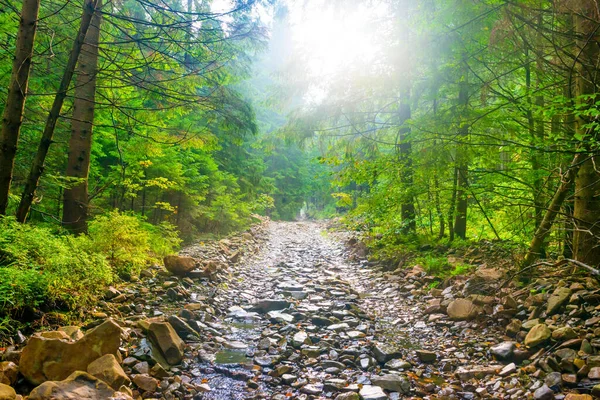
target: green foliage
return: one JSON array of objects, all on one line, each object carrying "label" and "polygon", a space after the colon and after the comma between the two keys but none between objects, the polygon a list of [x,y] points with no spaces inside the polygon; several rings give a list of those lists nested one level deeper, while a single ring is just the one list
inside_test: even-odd
[{"label": "green foliage", "polygon": [[167,223],[152,225],[135,216],[114,211],[95,218],[90,224],[90,235],[76,237],[53,231],[48,227],[19,224],[12,218],[0,218],[0,316],[16,316],[28,310],[60,308],[70,309],[88,306],[106,286],[120,277],[125,278],[138,274],[143,267],[163,256],[177,251],[181,242],[174,227]]},{"label": "green foliage", "polygon": [[429,275],[442,276],[449,273],[452,269],[452,268],[446,256],[436,256],[429,254],[419,257],[414,260],[414,263],[421,265]]},{"label": "green foliage", "polygon": [[17,224],[13,218],[0,218],[0,315],[13,315],[25,309],[35,309],[42,306],[49,307],[56,305],[71,307],[77,304],[87,304],[94,296],[114,279],[106,259],[102,255],[90,250],[90,240],[85,237],[74,237],[54,234],[48,227]]},{"label": "green foliage", "polygon": [[154,261],[156,262],[158,257],[175,252],[181,242],[173,228],[168,222],[157,226],[142,222],[138,216],[121,213],[115,210],[95,218],[89,225],[90,250],[104,255],[116,275],[125,278],[132,276],[137,276],[143,267]]}]

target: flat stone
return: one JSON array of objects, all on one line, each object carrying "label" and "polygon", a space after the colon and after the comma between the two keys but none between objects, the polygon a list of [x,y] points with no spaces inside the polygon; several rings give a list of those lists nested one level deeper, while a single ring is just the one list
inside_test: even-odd
[{"label": "flat stone", "polygon": [[416,350],[417,357],[418,357],[421,362],[425,363],[429,363],[433,362],[437,359],[437,355],[435,352],[424,350]]},{"label": "flat stone", "polygon": [[144,374],[138,374],[133,377],[133,383],[140,389],[145,392],[153,392],[157,389],[158,385],[158,381],[154,378],[148,375]]},{"label": "flat stone", "polygon": [[555,329],[552,333],[552,339],[553,339],[557,341],[565,341],[577,338],[577,334],[573,328],[569,327],[562,327]]},{"label": "flat stone", "polygon": [[496,373],[504,368],[503,366],[499,365],[493,365],[489,366],[461,366],[456,369],[455,375],[458,376],[461,381],[465,381],[474,378],[482,379],[486,376],[491,375],[496,375]]},{"label": "flat stone", "polygon": [[375,358],[379,363],[384,363],[388,361],[402,356],[402,352],[400,348],[391,344],[379,342],[377,342],[372,346],[372,351]]},{"label": "flat stone", "polygon": [[501,376],[504,377],[514,373],[517,371],[517,367],[516,367],[515,363],[511,363],[507,365],[499,372],[500,377]]},{"label": "flat stone", "polygon": [[388,396],[385,393],[382,388],[378,386],[368,385],[363,385],[359,393],[362,400],[387,400]]},{"label": "flat stone", "polygon": [[308,384],[304,386],[299,390],[303,393],[311,395],[317,395],[323,392],[323,385],[321,384]]},{"label": "flat stone", "polygon": [[267,313],[268,318],[273,321],[278,322],[292,323],[293,322],[295,318],[290,314],[285,313],[280,311],[271,311]]},{"label": "flat stone", "polygon": [[404,370],[409,369],[413,366],[410,362],[400,359],[393,359],[395,360],[391,360],[386,363],[385,362],[385,367],[390,369],[399,370]]},{"label": "flat stone", "polygon": [[572,293],[571,289],[564,287],[559,287],[555,289],[555,290],[549,298],[548,300],[547,307],[546,311],[547,315],[551,315],[557,312],[564,303],[568,300]]},{"label": "flat stone", "polygon": [[288,308],[291,304],[289,301],[281,299],[264,299],[259,301],[252,306],[251,310],[264,314],[270,311],[274,311],[281,310]]},{"label": "flat stone", "polygon": [[309,341],[308,334],[304,331],[299,331],[293,336],[292,343],[293,346],[298,348],[302,346],[304,344],[310,344],[310,339]]},{"label": "flat stone", "polygon": [[386,374],[388,375],[376,376],[371,378],[371,383],[376,386],[378,386],[386,390],[406,394],[410,392],[411,385],[407,377],[393,374]]}]

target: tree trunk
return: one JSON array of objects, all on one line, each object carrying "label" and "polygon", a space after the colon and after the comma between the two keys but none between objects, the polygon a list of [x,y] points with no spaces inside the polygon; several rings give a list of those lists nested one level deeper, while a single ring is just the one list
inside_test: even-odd
[{"label": "tree trunk", "polygon": [[408,137],[411,131],[407,121],[411,119],[410,98],[410,89],[406,87],[402,90],[399,111],[400,126],[398,150],[399,150],[399,158],[401,166],[401,181],[403,189],[408,193],[402,201],[401,207],[402,227],[403,234],[414,233],[416,229],[415,212],[415,207],[412,194],[413,182],[412,157],[412,148],[411,143]]},{"label": "tree trunk", "polygon": [[19,29],[17,34],[15,56],[13,61],[12,70],[5,107],[3,112],[2,125],[0,136],[0,215],[5,215],[7,206],[14,164],[20,130],[23,118],[24,108],[33,53],[33,48],[37,26],[40,0],[23,0]]},{"label": "tree trunk", "polygon": [[582,156],[579,152],[574,158],[566,173],[562,176],[558,187],[543,218],[541,223],[532,240],[525,258],[523,262],[523,268],[531,265],[539,256],[545,240],[555,220],[575,178],[580,167]]},{"label": "tree trunk", "polygon": [[98,0],[97,7],[86,35],[85,42],[82,46],[78,64],[79,68],[76,83],[71,136],[69,143],[69,150],[66,177],[75,178],[81,181],[65,190],[64,197],[62,225],[72,232],[78,234],[87,232],[88,204],[88,179],[92,141],[94,115],[98,57],[98,48],[101,22],[102,18],[100,10],[102,0]]},{"label": "tree trunk", "polygon": [[[457,188],[456,215],[454,223],[454,234],[462,239],[466,239],[468,199],[466,193],[468,186],[468,169],[467,156],[464,152],[459,150],[457,153]],[[460,122],[459,133],[459,137],[464,140],[468,137],[469,128],[465,120],[468,103],[468,84],[467,75],[468,71],[465,69],[459,87],[459,105],[463,114]]]},{"label": "tree trunk", "polygon": [[45,125],[43,133],[23,191],[16,215],[19,222],[24,222],[29,213],[40,178],[44,170],[45,159],[52,141],[56,125],[58,119],[71,82],[80,52],[93,16],[95,12],[97,0],[85,0],[79,31],[76,37],[57,93],[55,97]]},{"label": "tree trunk", "polygon": [[[598,169],[597,145],[598,135],[594,130],[588,130],[585,125],[596,121],[591,121],[584,115],[578,113],[575,118],[576,138],[583,138],[585,148],[588,153],[579,170],[575,180],[575,192],[573,216],[574,224],[573,247],[573,253],[576,260],[589,265],[600,265],[600,173]],[[595,107],[595,100],[581,97],[595,94],[598,86],[598,63],[600,59],[600,52],[597,31],[597,26],[600,19],[597,7],[597,2],[593,0],[581,0],[574,4],[575,31],[577,36],[576,45],[576,51],[579,55],[577,62],[575,84],[575,100],[580,108]]]},{"label": "tree trunk", "polygon": [[451,195],[450,204],[448,212],[448,221],[449,237],[449,241],[452,242],[455,236],[454,233],[454,218],[456,206],[457,189],[457,185],[458,181],[457,179],[458,171],[456,167],[453,170],[453,178]]}]

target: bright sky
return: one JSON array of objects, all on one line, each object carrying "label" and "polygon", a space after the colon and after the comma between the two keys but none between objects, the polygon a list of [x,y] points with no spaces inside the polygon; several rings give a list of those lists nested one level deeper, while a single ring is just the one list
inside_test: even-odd
[{"label": "bright sky", "polygon": [[386,9],[385,5],[367,7],[363,4],[359,5],[352,1],[344,2],[344,7],[332,5],[330,0],[287,0],[292,31],[293,39],[300,49],[310,57],[309,64],[310,73],[324,77],[341,71],[354,64],[367,64],[373,62],[376,58],[380,49],[377,38],[377,21],[386,15]]},{"label": "bright sky", "polygon": [[[389,12],[387,5],[374,1],[367,6],[362,2],[348,0],[337,2],[337,6],[330,0],[283,0],[288,7],[292,38],[296,51],[306,63],[307,72],[313,78],[321,79],[322,84],[311,88],[307,97],[312,102],[319,102],[326,94],[327,80],[333,75],[359,69],[376,61],[383,45],[381,35],[382,24]],[[214,13],[231,10],[232,5],[231,0],[214,0],[211,7]],[[265,23],[270,24],[272,18],[264,8],[260,8],[257,13]]]}]

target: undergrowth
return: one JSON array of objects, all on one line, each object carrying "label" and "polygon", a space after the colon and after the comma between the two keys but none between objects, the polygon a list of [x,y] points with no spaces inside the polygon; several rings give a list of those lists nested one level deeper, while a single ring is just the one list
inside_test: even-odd
[{"label": "undergrowth", "polygon": [[89,235],[73,236],[55,228],[37,225],[21,224],[11,217],[0,218],[0,337],[12,334],[25,323],[34,319],[44,312],[55,310],[67,311],[85,308],[91,305],[108,285],[120,279],[127,279],[138,274],[144,266],[157,261],[161,256],[177,251],[180,241],[174,228],[169,225],[154,226],[133,215],[123,214],[114,211],[91,220],[89,226]]}]

